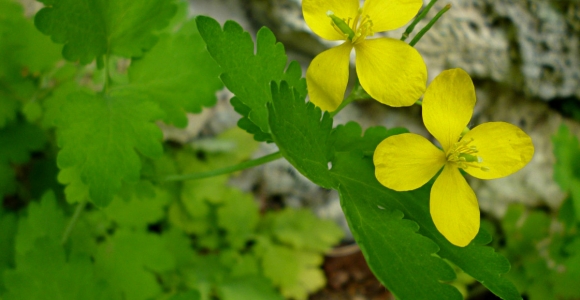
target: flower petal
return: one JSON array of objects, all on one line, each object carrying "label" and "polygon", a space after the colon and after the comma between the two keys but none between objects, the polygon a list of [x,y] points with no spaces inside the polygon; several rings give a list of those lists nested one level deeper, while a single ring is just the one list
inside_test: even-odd
[{"label": "flower petal", "polygon": [[457,246],[463,247],[469,244],[478,233],[480,225],[480,214],[476,195],[460,173],[455,165],[447,164],[437,179],[432,187],[430,195],[430,210],[433,221],[438,230],[448,241]]},{"label": "flower petal", "polygon": [[388,188],[398,191],[406,191],[415,189],[421,187],[437,174],[446,161],[445,154],[426,139],[420,135],[409,133],[405,133],[386,138],[377,147],[374,153],[373,160],[375,167],[375,176],[380,183]]},{"label": "flower petal", "polygon": [[422,112],[424,124],[428,130],[441,144],[446,153],[453,144],[459,140],[460,135],[472,117],[473,109],[476,101],[475,92],[472,80],[466,72],[461,69],[452,69],[441,72],[430,84],[425,93],[423,100],[423,108]]},{"label": "flower petal", "polygon": [[350,53],[352,49],[352,44],[348,41],[341,45],[327,50],[321,53],[313,59],[306,72],[306,77],[310,101],[317,106],[326,111],[333,111],[337,109],[343,100],[349,76],[349,71]]},{"label": "flower petal", "polygon": [[358,12],[359,6],[359,0],[302,0],[302,8],[305,22],[315,33],[325,39],[332,40],[344,40],[345,36],[333,28],[331,19],[327,14],[328,11],[332,11],[336,16],[342,19],[355,18]]},{"label": "flower petal", "polygon": [[427,70],[424,61],[416,49],[401,41],[388,38],[379,38],[375,39],[365,40],[359,43],[355,44],[356,56],[356,70],[362,87],[375,99],[380,102],[394,107],[409,106],[415,103],[423,93],[426,87]]},{"label": "flower petal", "polygon": [[401,27],[410,21],[417,14],[423,3],[423,0],[392,0],[388,1],[382,0],[366,0],[363,6],[362,17],[368,15],[373,23],[373,32],[380,32],[396,29]]},{"label": "flower petal", "polygon": [[465,171],[475,177],[482,179],[492,179],[504,177],[516,172],[525,166],[531,159],[534,153],[534,146],[530,137],[518,127],[508,123],[502,122],[489,122],[477,126],[468,132],[462,139],[474,139],[469,145],[477,147],[478,152],[476,155],[484,159],[478,166],[489,168],[488,172],[477,168],[468,167]]}]

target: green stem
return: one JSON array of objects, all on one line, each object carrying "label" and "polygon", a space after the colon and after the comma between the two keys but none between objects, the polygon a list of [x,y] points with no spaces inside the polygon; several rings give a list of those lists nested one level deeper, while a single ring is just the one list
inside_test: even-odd
[{"label": "green stem", "polygon": [[354,101],[358,100],[371,98],[361,86],[357,83],[347,98],[343,100],[343,101],[339,107],[334,111],[330,112],[330,116],[333,117],[336,115],[349,104]]},{"label": "green stem", "polygon": [[438,12],[436,16],[423,28],[419,32],[413,39],[409,44],[410,46],[414,46],[422,37],[438,20],[441,16],[451,8],[451,4],[447,4],[442,10]]},{"label": "green stem", "polygon": [[432,7],[437,1],[438,0],[431,0],[428,4],[406,29],[402,36],[400,40],[405,41],[412,32],[417,24],[421,20],[425,17]]},{"label": "green stem", "polygon": [[227,174],[246,169],[267,163],[278,159],[282,157],[282,155],[279,151],[271,154],[255,159],[243,162],[239,164],[231,166],[213,170],[205,172],[192,173],[179,175],[171,175],[166,177],[161,180],[163,181],[179,181],[200,179],[212,177]]},{"label": "green stem", "polygon": [[86,206],[88,201],[84,201],[79,203],[78,204],[73,215],[66,228],[63,234],[61,241],[61,245],[64,245],[67,241],[71,233],[77,222],[79,217]]}]

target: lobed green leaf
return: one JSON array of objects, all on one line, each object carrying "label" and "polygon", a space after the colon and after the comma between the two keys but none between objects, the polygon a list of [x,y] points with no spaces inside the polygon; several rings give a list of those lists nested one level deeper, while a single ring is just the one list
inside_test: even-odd
[{"label": "lobed green leaf", "polygon": [[39,0],[47,6],[40,10],[35,17],[35,25],[43,33],[51,36],[53,41],[60,44],[64,44],[63,55],[68,61],[78,61],[82,64],[87,64],[96,59],[102,66],[103,56],[112,54],[130,58],[142,56],[144,52],[150,49],[157,41],[156,31],[166,27],[177,9],[173,1],[161,0],[147,0],[143,1],[123,0],[89,0],[85,1],[67,0]]},{"label": "lobed green leaf", "polygon": [[159,41],[143,58],[133,61],[128,71],[130,83],[127,88],[132,89],[137,93],[146,94],[162,108],[166,113],[164,121],[184,128],[187,124],[186,112],[195,113],[201,112],[202,107],[209,107],[216,104],[216,91],[224,87],[219,78],[220,68],[210,56],[205,47],[205,43],[197,31],[195,23],[193,20],[183,25],[179,31],[162,35]]},{"label": "lobed green leaf", "polygon": [[231,102],[237,112],[241,114],[243,118],[237,123],[241,128],[254,135],[255,140],[272,142],[268,120],[268,113],[266,105],[271,101],[270,82],[285,80],[299,92],[302,96],[306,96],[306,86],[305,81],[301,76],[300,66],[295,62],[290,63],[286,70],[287,60],[283,45],[277,42],[272,32],[264,27],[257,32],[256,48],[248,32],[244,31],[240,25],[232,21],[227,21],[222,29],[217,21],[211,18],[199,15],[196,20],[200,34],[206,42],[208,51],[222,69],[224,73],[220,77],[228,89],[236,95]]},{"label": "lobed green leaf", "polygon": [[83,183],[88,189],[88,194],[95,205],[102,207],[107,206],[121,187],[122,182],[136,182],[140,176],[141,162],[137,151],[142,154],[149,157],[159,157],[162,153],[161,141],[162,135],[160,129],[152,122],[164,116],[156,104],[144,100],[139,95],[120,92],[112,92],[107,95],[93,95],[82,92],[69,94],[61,108],[61,112],[57,124],[58,141],[61,149],[58,155],[58,165],[61,170],[74,168],[79,177],[67,176],[68,184],[72,183],[81,190]]}]

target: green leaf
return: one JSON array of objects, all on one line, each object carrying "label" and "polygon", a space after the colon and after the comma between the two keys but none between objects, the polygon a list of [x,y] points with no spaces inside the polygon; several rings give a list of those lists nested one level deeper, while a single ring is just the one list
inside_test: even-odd
[{"label": "green leaf", "polygon": [[424,216],[422,211],[413,211],[405,206],[399,207],[404,203],[416,203],[429,196],[425,189],[411,193],[399,193],[386,189],[374,179],[374,169],[371,160],[362,158],[354,153],[346,153],[338,156],[333,166],[333,173],[340,183],[341,204],[355,238],[358,242],[371,269],[386,287],[400,299],[432,299],[436,294],[438,299],[462,299],[461,295],[454,287],[440,283],[455,279],[455,274],[449,265],[435,255],[440,247],[431,240],[417,233],[419,226],[415,221],[403,219],[403,216],[417,218],[430,221],[429,215]]},{"label": "green leaf", "polygon": [[216,101],[215,93],[224,86],[219,79],[220,70],[218,65],[213,60],[205,48],[205,43],[197,31],[195,23],[192,19],[182,27],[178,32],[161,36],[159,42],[143,58],[133,61],[128,71],[130,82],[129,88],[135,89],[139,93],[144,93],[159,104],[166,113],[165,122],[174,124],[184,128],[187,124],[186,112],[197,113],[201,112],[202,107],[209,107],[215,105]]},{"label": "green leaf", "polygon": [[17,254],[22,255],[33,249],[35,241],[41,238],[47,238],[51,240],[59,241],[63,233],[67,221],[61,209],[58,207],[54,193],[50,191],[44,194],[40,202],[31,202],[27,208],[28,214],[26,218],[20,218],[18,225],[18,232],[15,243],[15,249]]},{"label": "green leaf", "polygon": [[559,184],[563,191],[568,191],[572,185],[571,181],[574,178],[580,178],[580,146],[578,140],[578,138],[571,134],[570,130],[566,125],[562,124],[559,128],[557,133],[552,137],[552,141],[554,149],[554,154],[556,158],[556,162],[554,166],[554,180]]},{"label": "green leaf", "polygon": [[284,297],[296,299],[307,299],[308,294],[313,292],[323,287],[326,282],[323,272],[319,267],[322,262],[322,258],[320,254],[304,251],[298,251],[290,248],[269,243],[262,243],[259,247],[263,247],[262,264],[264,275],[271,280],[275,286],[279,287]]},{"label": "green leaf", "polygon": [[0,128],[2,128],[16,119],[17,113],[20,108],[20,103],[16,100],[10,98],[5,95],[3,95],[3,91],[0,90]]},{"label": "green leaf", "polygon": [[252,194],[244,193],[235,189],[228,189],[228,193],[226,193],[224,202],[217,210],[218,226],[226,231],[226,238],[232,248],[237,249],[242,249],[254,234],[256,226],[259,220],[259,208]]},{"label": "green leaf", "polygon": [[162,291],[158,281],[156,279],[155,272],[163,272],[171,270],[175,268],[175,262],[171,254],[166,248],[161,238],[157,235],[139,232],[132,232],[125,230],[119,230],[109,239],[100,245],[94,258],[95,262],[95,270],[97,277],[108,282],[117,297],[129,300],[137,300],[146,299],[160,295]]},{"label": "green leaf", "polygon": [[[121,186],[122,182],[135,182],[139,179],[141,166],[140,158],[137,152],[149,157],[160,157],[162,153],[161,141],[162,135],[160,129],[152,122],[161,117],[162,113],[155,104],[145,101],[137,95],[113,91],[110,95],[93,95],[82,92],[70,94],[61,109],[60,117],[57,121],[57,128],[58,140],[61,150],[58,156],[58,165],[61,170],[75,168],[83,184],[87,185],[91,201],[98,206],[103,207],[108,205]],[[70,175],[67,183],[72,183],[78,186],[78,182]]]},{"label": "green leaf", "polygon": [[221,78],[228,89],[236,95],[231,101],[236,111],[243,116],[238,125],[243,129],[254,135],[256,140],[272,142],[268,121],[268,113],[266,105],[271,101],[270,85],[272,81],[279,82],[284,79],[302,95],[306,95],[306,82],[301,76],[302,72],[298,63],[291,62],[286,70],[287,60],[283,45],[277,42],[272,32],[265,27],[259,30],[255,48],[250,34],[242,29],[240,25],[232,21],[227,21],[222,29],[216,20],[200,15],[196,20],[200,34],[206,42],[208,51],[221,67],[223,71]]},{"label": "green leaf", "polygon": [[3,299],[9,300],[66,299],[85,299],[89,300],[106,299],[122,299],[118,297],[113,298],[105,282],[96,278],[92,267],[91,258],[87,255],[72,253],[67,260],[64,249],[59,245],[57,240],[44,237],[35,241],[32,247],[25,253],[17,256],[16,269],[4,272],[4,278],[8,292]]},{"label": "green leaf", "polygon": [[30,158],[30,153],[34,151],[42,149],[45,145],[46,139],[45,133],[37,127],[28,123],[19,122],[0,129],[0,162],[0,200],[4,195],[14,193],[16,189],[15,174],[12,166],[26,163]]},{"label": "green leaf", "polygon": [[15,243],[15,238],[17,231],[17,219],[15,214],[10,213],[1,211],[3,210],[0,207],[0,294],[2,294],[5,289],[3,276],[1,276],[7,268],[14,266],[15,258],[15,253],[14,249]]},{"label": "green leaf", "polygon": [[553,277],[554,285],[554,292],[563,299],[576,299],[580,298],[580,290],[576,287],[580,279],[580,240],[577,235],[573,241],[564,250],[569,255],[564,263],[564,272],[555,272]]},{"label": "green leaf", "polygon": [[162,0],[139,1],[125,0],[89,0],[85,1],[65,0],[40,0],[47,6],[38,12],[35,18],[35,25],[43,33],[51,36],[53,41],[60,44],[64,44],[63,55],[69,61],[78,61],[82,64],[87,64],[96,59],[102,62],[103,56],[112,54],[130,58],[141,56],[156,43],[157,37],[154,32],[167,26],[170,20],[177,10],[172,1]]},{"label": "green leaf", "polygon": [[[271,105],[270,125],[274,139],[287,159],[303,174],[315,182],[338,190],[341,197],[341,204],[354,235],[375,275],[400,299],[415,299],[432,298],[434,294],[441,299],[460,299],[461,295],[456,289],[441,282],[452,280],[455,274],[447,263],[435,255],[445,258],[482,283],[493,292],[505,299],[520,299],[520,295],[511,282],[500,276],[510,270],[508,261],[488,247],[481,246],[490,242],[491,238],[483,229],[472,244],[463,248],[452,245],[436,230],[429,213],[429,186],[412,192],[395,192],[384,187],[375,179],[372,159],[364,152],[374,148],[382,135],[394,134],[401,131],[390,132],[375,128],[363,137],[353,133],[361,131],[350,125],[335,130],[333,139],[330,129],[333,120],[326,120],[319,110],[315,113],[312,104],[305,103],[303,96],[299,97],[283,82]],[[325,167],[331,157],[332,168],[327,171]],[[300,128],[290,132],[288,127]],[[292,112],[284,115],[283,110]],[[325,139],[327,144],[321,144]]]},{"label": "green leaf", "polygon": [[168,299],[170,300],[201,300],[201,294],[196,290],[190,290],[190,291],[177,294]]},{"label": "green leaf", "polygon": [[32,21],[25,18],[23,8],[19,2],[10,0],[0,0],[0,53],[3,58],[3,63],[0,67],[0,77],[1,79],[8,69],[10,73],[18,73],[24,70],[32,73],[49,71],[60,58],[60,47],[52,43],[49,38],[37,31]]},{"label": "green leaf", "polygon": [[[154,194],[145,196],[134,192],[130,195],[130,199],[126,200],[118,196],[114,197],[113,202],[108,206],[104,210],[108,217],[115,221],[120,226],[145,230],[148,224],[152,224],[161,220],[165,217],[165,208],[171,200],[171,195],[164,190],[158,188],[154,188]],[[133,189],[152,188],[151,186],[143,186],[147,183],[141,182]]]},{"label": "green leaf", "polygon": [[220,284],[217,289],[217,292],[221,300],[252,300],[259,299],[280,300],[284,299],[273,287],[271,282],[262,276],[245,276],[247,277],[233,278],[229,279]]},{"label": "green leaf", "polygon": [[319,219],[309,210],[303,209],[304,210],[285,209],[280,211],[269,213],[261,227],[270,232],[275,240],[298,250],[304,250],[323,253],[329,251],[332,247],[338,243],[343,236],[342,230],[332,221]]},{"label": "green leaf", "polygon": [[270,126],[272,130],[274,139],[284,157],[303,174],[315,183],[325,188],[330,188],[337,185],[330,173],[330,167],[328,163],[332,155],[330,136],[332,129],[332,119],[329,113],[325,113],[320,119],[321,110],[309,102],[304,102],[304,95],[299,94],[284,81],[279,86],[273,82],[271,88],[273,103],[269,106],[270,118]]}]

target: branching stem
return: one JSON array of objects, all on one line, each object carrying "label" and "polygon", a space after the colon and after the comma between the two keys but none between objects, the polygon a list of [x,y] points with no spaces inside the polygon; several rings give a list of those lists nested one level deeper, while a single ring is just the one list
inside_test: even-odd
[{"label": "branching stem", "polygon": [[428,4],[406,29],[402,36],[400,40],[405,41],[412,32],[417,24],[421,20],[425,17],[432,7],[437,1],[438,0],[431,0]]},{"label": "branching stem", "polygon": [[441,16],[451,8],[451,4],[447,4],[442,10],[438,12],[434,18],[430,20],[428,24],[423,28],[417,34],[412,40],[409,44],[410,46],[414,46],[422,37],[438,20]]},{"label": "branching stem", "polygon": [[222,175],[231,173],[243,170],[260,165],[276,160],[282,157],[282,155],[279,151],[271,154],[256,159],[250,160],[231,166],[213,170],[205,172],[192,173],[179,175],[171,175],[166,177],[161,180],[163,181],[179,181],[199,179],[207,178]]},{"label": "branching stem", "polygon": [[79,217],[84,210],[87,204],[87,200],[82,202],[78,203],[74,213],[65,230],[62,237],[61,241],[61,245],[67,244],[66,243],[73,229],[78,221]]}]

